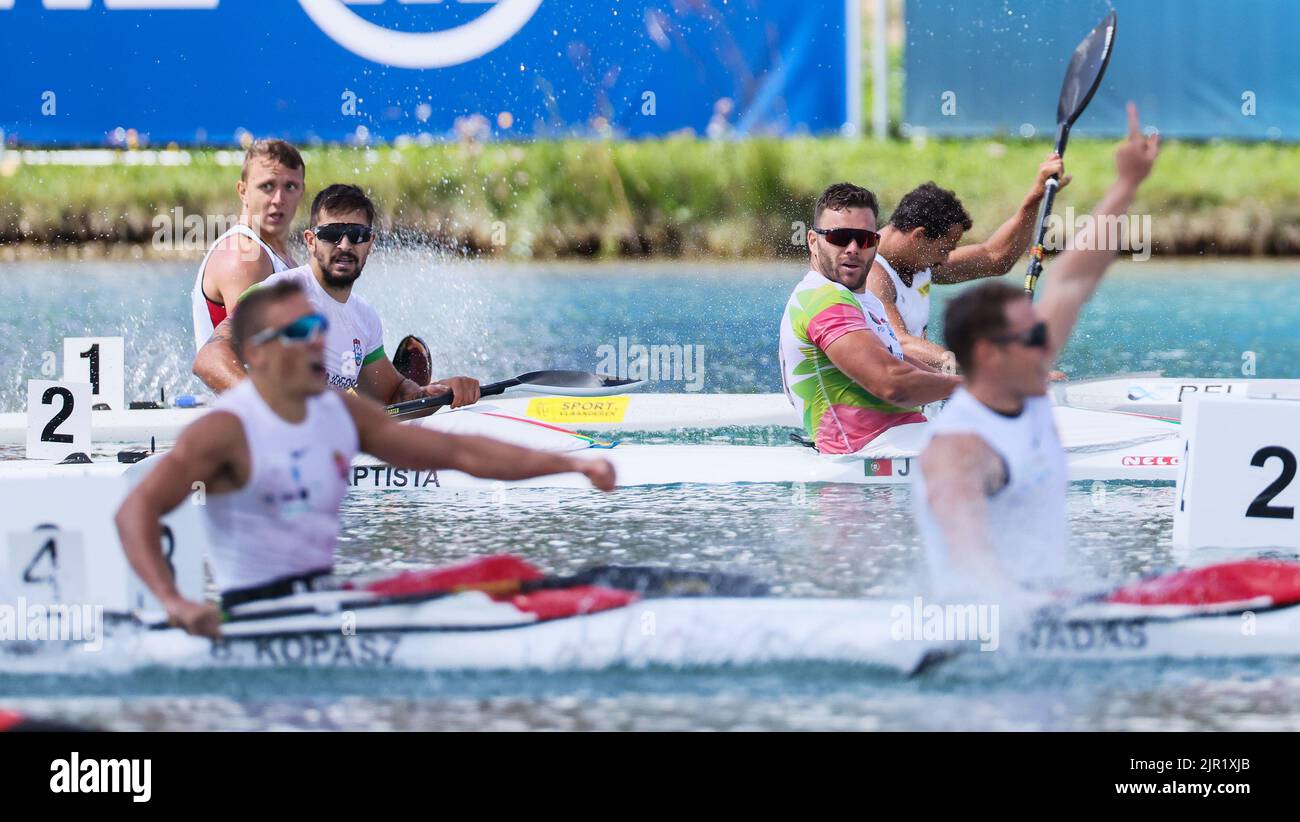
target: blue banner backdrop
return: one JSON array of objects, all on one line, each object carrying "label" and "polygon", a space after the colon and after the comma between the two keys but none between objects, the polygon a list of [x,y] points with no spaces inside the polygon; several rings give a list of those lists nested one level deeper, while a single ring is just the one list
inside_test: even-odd
[{"label": "blue banner backdrop", "polygon": [[405,135],[447,138],[459,128],[490,132],[500,138],[663,135],[680,131],[783,135],[841,130],[851,118],[849,64],[854,0],[393,0],[0,0],[0,124],[10,144],[235,144],[248,133],[311,142],[390,140]]},{"label": "blue banner backdrop", "polygon": [[1169,137],[1300,141],[1300,52],[1294,43],[1300,30],[1300,3],[1295,0],[1081,0],[1053,4],[1040,0],[906,0],[906,125],[942,136],[1034,133],[1054,137],[1056,106],[1066,66],[1076,44],[1113,8],[1118,16],[1115,52],[1101,88],[1074,130],[1075,134],[1118,135],[1125,130],[1124,103],[1131,99],[1139,105],[1143,121]]}]

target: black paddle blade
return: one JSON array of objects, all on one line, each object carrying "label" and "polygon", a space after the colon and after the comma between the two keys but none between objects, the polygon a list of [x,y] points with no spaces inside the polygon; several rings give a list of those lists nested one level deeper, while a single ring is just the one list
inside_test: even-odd
[{"label": "black paddle blade", "polygon": [[1067,69],[1058,105],[1057,122],[1068,127],[1073,124],[1085,109],[1098,89],[1113,50],[1117,21],[1116,13],[1112,10],[1076,48]]},{"label": "black paddle blade", "polygon": [[431,363],[431,353],[426,343],[421,339],[413,335],[407,335],[398,345],[392,358],[393,364],[398,372],[418,385],[423,386],[430,384],[432,378]]},{"label": "black paddle blade", "polygon": [[516,378],[520,384],[526,384],[552,387],[597,389],[598,388],[612,388],[642,382],[638,380],[609,378],[586,372],[573,370],[547,370],[530,372]]}]

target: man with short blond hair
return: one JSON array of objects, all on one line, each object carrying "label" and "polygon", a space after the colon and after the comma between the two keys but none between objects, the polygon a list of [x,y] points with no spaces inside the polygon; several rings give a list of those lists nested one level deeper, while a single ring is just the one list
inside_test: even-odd
[{"label": "man with short blond hair", "polygon": [[305,190],[305,164],[297,149],[283,139],[256,140],[247,150],[236,189],[242,205],[238,222],[213,243],[199,267],[192,292],[192,316],[196,349],[201,349],[244,291],[275,273],[296,267],[288,248],[292,224]]}]

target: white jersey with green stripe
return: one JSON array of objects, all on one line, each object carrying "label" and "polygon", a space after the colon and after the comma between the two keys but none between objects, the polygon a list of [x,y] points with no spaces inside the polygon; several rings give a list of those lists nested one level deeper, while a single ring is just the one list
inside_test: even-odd
[{"label": "white jersey with green stripe", "polygon": [[352,294],[346,302],[340,302],[328,293],[318,281],[309,264],[274,274],[262,282],[264,286],[286,281],[297,282],[316,310],[328,319],[329,327],[325,337],[325,365],[330,386],[337,389],[345,390],[357,387],[359,373],[363,366],[384,357],[382,324],[376,311],[360,295]]}]

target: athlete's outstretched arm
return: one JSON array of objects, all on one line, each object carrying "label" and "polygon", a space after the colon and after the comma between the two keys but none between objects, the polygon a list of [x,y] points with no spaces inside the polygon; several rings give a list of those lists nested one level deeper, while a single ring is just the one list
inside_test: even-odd
[{"label": "athlete's outstretched arm", "polygon": [[920,456],[920,469],[924,477],[927,497],[926,504],[941,532],[952,564],[970,576],[973,589],[1001,587],[1005,576],[996,559],[985,525],[987,498],[1006,482],[1005,471],[1001,460],[982,438],[973,434],[938,434],[933,439]]},{"label": "athlete's outstretched arm", "polygon": [[918,367],[906,361],[895,359],[871,331],[853,331],[842,335],[827,346],[826,354],[837,368],[879,399],[902,408],[918,406],[948,397],[962,382],[961,378]]},{"label": "athlete's outstretched arm", "polygon": [[1126,215],[1139,187],[1151,171],[1159,151],[1159,137],[1142,135],[1136,105],[1128,103],[1129,134],[1116,151],[1117,178],[1094,211],[1092,217],[1097,223],[1093,243],[1077,243],[1053,262],[1039,308],[1048,323],[1050,352],[1054,359],[1067,343],[1083,307],[1095,292],[1105,272],[1116,256],[1117,249],[1079,247],[1105,243],[1095,242],[1110,233],[1101,229],[1108,220]]},{"label": "athlete's outstretched arm", "polygon": [[192,367],[193,373],[214,392],[221,393],[233,387],[245,378],[246,374],[242,364],[234,349],[232,338],[232,320],[228,317],[217,326],[208,342],[198,351]]},{"label": "athlete's outstretched arm", "polygon": [[454,435],[396,422],[380,407],[367,398],[341,394],[357,426],[361,449],[397,467],[405,468],[458,470],[481,478],[510,481],[569,472],[582,473],[599,489],[609,491],[616,487],[613,466],[605,459],[578,459],[567,454],[524,448],[485,437]]},{"label": "athlete's outstretched arm", "polygon": [[162,549],[160,520],[194,492],[196,483],[201,483],[206,493],[223,491],[223,485],[234,485],[232,461],[247,460],[242,425],[234,415],[223,412],[212,412],[201,417],[183,431],[173,449],[162,456],[126,498],[116,514],[115,521],[123,548],[132,569],[166,609],[170,621],[190,633],[214,637],[219,636],[220,615],[212,604],[189,601],[179,593]]},{"label": "athlete's outstretched arm", "polygon": [[938,284],[951,284],[987,277],[1001,276],[1011,270],[1027,250],[1033,238],[1039,208],[1045,193],[1047,180],[1054,175],[1060,176],[1060,190],[1070,183],[1071,177],[1063,175],[1063,159],[1053,151],[1040,166],[1033,184],[1015,213],[1009,218],[985,241],[955,248],[944,264],[933,269],[933,281]]}]

